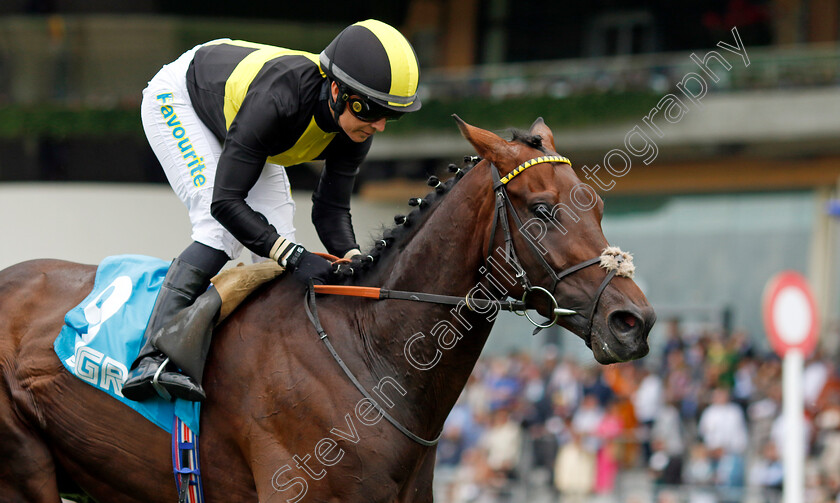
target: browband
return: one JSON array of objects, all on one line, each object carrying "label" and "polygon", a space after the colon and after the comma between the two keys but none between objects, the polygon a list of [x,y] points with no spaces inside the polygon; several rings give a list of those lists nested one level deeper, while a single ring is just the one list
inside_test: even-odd
[{"label": "browband", "polygon": [[571,166],[571,161],[563,156],[558,155],[554,156],[543,156],[532,159],[521,164],[509,173],[500,179],[500,183],[504,185],[526,169],[537,164],[552,162],[560,162],[565,163]]}]

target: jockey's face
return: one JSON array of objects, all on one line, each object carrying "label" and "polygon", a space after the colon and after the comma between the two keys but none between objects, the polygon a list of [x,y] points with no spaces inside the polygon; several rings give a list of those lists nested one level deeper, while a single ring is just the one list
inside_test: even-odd
[{"label": "jockey's face", "polygon": [[[386,118],[381,118],[373,122],[363,121],[359,119],[346,106],[339,117],[339,126],[352,141],[362,143],[377,132],[385,131]],[[331,85],[332,98],[334,100],[338,98],[338,86],[334,81]]]}]

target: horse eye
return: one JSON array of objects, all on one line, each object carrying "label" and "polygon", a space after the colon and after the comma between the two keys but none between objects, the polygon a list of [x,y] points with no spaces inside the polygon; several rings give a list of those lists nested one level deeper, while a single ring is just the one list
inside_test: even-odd
[{"label": "horse eye", "polygon": [[542,219],[546,220],[551,218],[551,209],[549,205],[545,203],[541,202],[542,203],[536,203],[532,208],[533,213]]}]

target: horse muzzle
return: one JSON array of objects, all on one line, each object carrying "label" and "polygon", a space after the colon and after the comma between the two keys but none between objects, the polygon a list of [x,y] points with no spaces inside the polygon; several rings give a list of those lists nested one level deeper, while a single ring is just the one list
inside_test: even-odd
[{"label": "horse muzzle", "polygon": [[648,337],[650,331],[656,320],[654,309],[648,305],[643,307],[637,306],[613,310],[593,324],[591,332],[588,336],[587,343],[590,347],[596,360],[600,363],[604,364],[620,362],[638,359],[648,354],[649,350]]}]

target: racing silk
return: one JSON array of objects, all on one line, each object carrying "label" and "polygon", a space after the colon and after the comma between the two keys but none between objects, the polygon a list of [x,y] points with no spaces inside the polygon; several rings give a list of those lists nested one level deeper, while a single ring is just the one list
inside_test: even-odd
[{"label": "racing silk", "polygon": [[288,166],[314,160],[325,160],[325,166],[313,198],[312,219],[321,240],[331,254],[342,256],[350,249],[357,248],[350,215],[350,198],[359,165],[368,153],[372,138],[356,144],[341,131],[330,111],[328,99],[329,83],[319,66],[317,54],[240,41],[221,40],[207,43],[197,51],[187,73],[187,88],[197,115],[223,143],[216,173],[211,214],[247,248],[261,256],[268,257],[270,249],[279,236],[275,228],[245,203],[246,196],[257,181],[266,162]]}]

